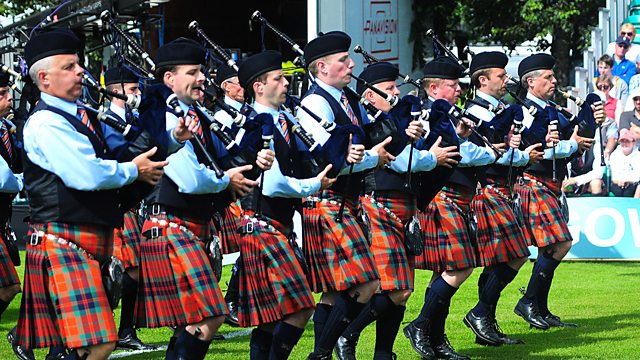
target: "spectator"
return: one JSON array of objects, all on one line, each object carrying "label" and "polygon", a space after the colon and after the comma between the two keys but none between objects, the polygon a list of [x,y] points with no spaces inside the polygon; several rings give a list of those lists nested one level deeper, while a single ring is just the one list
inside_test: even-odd
[{"label": "spectator", "polygon": [[600,146],[600,140],[605,140],[605,158],[608,159],[616,144],[618,129],[618,125],[620,117],[623,111],[622,103],[617,99],[610,95],[610,90],[613,84],[611,75],[603,74],[598,77],[596,84],[596,88],[604,94],[605,102],[604,106],[607,117],[605,121],[600,128],[601,133],[596,138],[595,146]]},{"label": "spectator", "polygon": [[611,191],[616,196],[640,198],[640,188],[637,186],[640,181],[640,152],[635,147],[636,140],[629,130],[623,128],[620,132],[618,148],[612,153],[610,161],[611,173]]},{"label": "spectator", "polygon": [[[636,72],[640,74],[640,45],[633,44],[633,41],[636,35],[636,30],[634,25],[630,23],[623,23],[620,28],[618,36],[627,37],[630,42],[630,47],[625,57],[636,64]],[[616,42],[612,42],[608,44],[606,53],[610,55],[610,56],[614,56],[616,48]]]},{"label": "spectator", "polygon": [[569,177],[563,181],[562,186],[564,192],[570,194],[580,195],[588,192],[594,195],[600,195],[602,192],[602,187],[603,167],[601,166],[600,147],[594,145],[577,158],[572,160],[569,165]]},{"label": "spectator", "polygon": [[[640,87],[631,92],[629,98],[628,103],[625,109],[631,108],[630,110],[622,112],[620,116],[619,122],[619,126],[618,126],[620,130],[624,129],[631,130],[631,134],[637,134],[635,136],[637,141],[640,134]],[[636,147],[640,149],[640,144],[636,143]]]},{"label": "spectator", "polygon": [[[620,100],[622,104],[626,104],[627,98],[629,94],[628,86],[626,82],[622,81],[618,76],[612,78],[613,83],[613,87],[610,91],[610,95]],[[611,71],[613,67],[614,63],[613,58],[605,53],[598,61],[598,67],[596,73],[596,77],[594,80],[594,87],[596,87],[597,79],[598,76],[605,74],[611,75]],[[640,76],[638,76],[639,86],[640,88]]]},{"label": "spectator", "polygon": [[636,65],[632,62],[626,58],[626,54],[630,46],[630,42],[628,38],[621,36],[617,36],[616,43],[615,52],[613,57],[614,61],[614,65],[612,69],[611,75],[618,76],[628,84],[632,76],[636,74]]}]

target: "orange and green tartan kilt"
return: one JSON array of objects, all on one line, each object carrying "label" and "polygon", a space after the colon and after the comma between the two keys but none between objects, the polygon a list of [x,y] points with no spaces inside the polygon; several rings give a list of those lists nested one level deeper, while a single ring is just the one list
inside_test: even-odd
[{"label": "orange and green tartan kilt", "polygon": [[240,203],[240,199],[226,207],[224,211],[220,215],[220,227],[219,236],[221,240],[221,250],[223,254],[231,254],[239,251],[239,247],[238,243],[241,235],[238,232],[243,214],[243,212]]},{"label": "orange and green tartan kilt", "polygon": [[[416,198],[406,193],[394,192],[375,192],[373,202],[370,194],[362,197],[362,204],[369,217],[371,230],[371,249],[380,278],[380,290],[384,291],[403,290],[413,290],[415,258],[407,253],[404,243],[404,224],[410,221],[416,210]],[[385,208],[391,212],[387,212]]]},{"label": "orange and green tartan kilt", "polygon": [[561,192],[559,182],[553,183],[551,179],[525,174],[516,185],[515,189],[520,194],[522,210],[524,219],[524,229],[529,245],[540,247],[548,246],[558,242],[567,241],[573,241],[567,223],[563,220],[560,204],[557,197]]},{"label": "orange and green tartan kilt", "polygon": [[[474,195],[474,190],[469,189],[458,186],[453,187],[448,185],[441,190],[426,208],[424,213],[418,212],[425,242],[425,248],[423,254],[416,257],[416,268],[438,272],[459,270],[476,267],[476,247],[468,232],[465,216],[460,210],[467,212],[471,201]],[[456,207],[450,203],[455,202]]]},{"label": "orange and green tartan kilt", "polygon": [[0,238],[0,288],[4,288],[13,285],[20,284],[20,281],[14,265],[10,257],[4,241],[5,240]]},{"label": "orange and green tartan kilt", "polygon": [[303,227],[303,250],[308,267],[307,277],[312,290],[317,293],[324,292],[343,291],[360,284],[379,279],[379,277],[366,235],[356,218],[359,207],[359,199],[347,199],[342,221],[338,222],[335,218],[339,211],[340,202],[342,198],[331,191],[326,190],[320,193],[320,202],[305,200],[302,219]]},{"label": "orange and green tartan kilt", "polygon": [[[136,310],[137,324],[141,327],[154,328],[168,326],[182,326],[199,322],[207,318],[227,314],[227,307],[215,277],[209,257],[205,252],[205,243],[210,235],[210,224],[196,222],[169,214],[152,215],[158,221],[146,220],[141,231],[143,235],[140,247],[140,285]],[[152,228],[157,228],[160,236],[151,238]]]},{"label": "orange and green tartan kilt", "polygon": [[250,234],[243,234],[239,242],[242,264],[239,269],[239,309],[238,313],[239,323],[242,327],[256,326],[281,320],[286,316],[302,310],[315,307],[315,301],[304,273],[288,240],[292,233],[293,229],[288,229],[275,220],[264,218],[256,222],[247,216],[241,220],[241,227],[253,221],[254,231]]},{"label": "orange and green tartan kilt", "polygon": [[508,188],[499,183],[484,186],[480,193],[475,196],[470,204],[475,213],[477,220],[477,241],[478,251],[477,266],[482,267],[494,265],[530,255],[527,242],[524,236],[524,231],[520,226],[512,209]]},{"label": "orange and green tartan kilt", "polygon": [[118,341],[118,337],[112,312],[102,283],[99,259],[106,259],[112,255],[113,229],[91,225],[50,223],[36,225],[32,228],[74,243],[94,256],[97,260],[92,260],[80,251],[69,246],[56,241],[44,238],[36,245],[27,244],[27,248],[23,294],[17,328],[18,343],[27,349],[44,348],[56,345],[63,345],[69,348],[77,348]]},{"label": "orange and green tartan kilt", "polygon": [[114,253],[113,255],[121,261],[125,269],[136,267],[139,265],[139,251],[141,235],[140,226],[138,220],[138,216],[134,210],[130,210],[124,213],[124,220],[123,227],[114,230]]}]

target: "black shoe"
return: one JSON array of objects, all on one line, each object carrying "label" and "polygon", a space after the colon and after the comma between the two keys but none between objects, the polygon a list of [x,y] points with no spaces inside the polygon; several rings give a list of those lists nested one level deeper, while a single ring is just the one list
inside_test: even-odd
[{"label": "black shoe", "polygon": [[492,319],[488,316],[481,317],[477,317],[471,310],[466,315],[463,320],[464,324],[468,327],[473,331],[477,338],[479,338],[488,345],[493,346],[499,346],[502,344],[501,340],[496,332],[494,328]]},{"label": "black shoe", "polygon": [[131,332],[124,336],[119,338],[117,342],[117,348],[123,349],[136,350],[147,350],[149,351],[158,349],[158,347],[154,345],[145,344],[138,338],[135,330]]},{"label": "black shoe", "polygon": [[[503,333],[503,332],[496,320],[494,315],[491,315],[492,326],[494,330],[501,342],[501,344],[509,345],[524,344],[525,342],[519,339],[513,338]],[[495,345],[488,343],[482,339],[476,336],[475,342],[480,345],[491,346]]]},{"label": "black shoe", "polygon": [[428,331],[423,330],[422,328],[417,326],[412,322],[403,328],[403,334],[409,339],[410,343],[413,348],[419,355],[428,360],[435,359],[435,355],[430,343]]},{"label": "black shoe", "polygon": [[331,353],[321,354],[317,354],[313,352],[308,355],[307,360],[331,360],[332,358],[332,357]]},{"label": "black shoe", "polygon": [[472,360],[469,356],[462,354],[456,352],[452,347],[448,339],[445,334],[443,343],[433,346],[433,350],[437,359],[465,360]]},{"label": "black shoe", "polygon": [[226,323],[232,326],[239,326],[238,317],[238,307],[237,302],[233,301],[229,301],[231,302],[227,302],[227,307],[230,313],[225,316],[225,323]]},{"label": "black shoe", "polygon": [[334,348],[334,352],[338,360],[356,360],[356,355],[355,357],[357,342],[358,344],[358,338],[355,336],[351,336],[347,337],[341,336],[338,340]]},{"label": "black shoe", "polygon": [[569,323],[561,321],[560,317],[549,313],[543,317],[544,321],[547,322],[550,327],[577,327],[578,325],[574,323]]},{"label": "black shoe", "polygon": [[45,358],[45,360],[64,360],[67,355],[68,354],[63,353],[59,353],[52,356],[48,354]]},{"label": "black shoe", "polygon": [[23,348],[23,347],[17,344],[16,333],[16,327],[13,327],[8,333],[6,337],[8,342],[11,344],[14,353],[18,359],[25,360],[36,360],[32,350]]},{"label": "black shoe", "polygon": [[523,296],[518,302],[514,309],[514,313],[520,316],[533,327],[535,328],[544,330],[549,329],[549,324],[543,319],[539,313],[538,309],[534,302],[525,302]]}]

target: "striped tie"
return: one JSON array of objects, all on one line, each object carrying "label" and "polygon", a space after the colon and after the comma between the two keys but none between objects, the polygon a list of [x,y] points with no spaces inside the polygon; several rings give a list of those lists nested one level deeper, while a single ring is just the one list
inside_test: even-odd
[{"label": "striped tie", "polygon": [[288,126],[286,118],[284,114],[285,113],[280,112],[279,117],[279,123],[281,132],[287,144],[290,144],[290,138],[288,130]]},{"label": "striped tie", "polygon": [[12,145],[10,139],[10,135],[8,129],[6,125],[6,122],[2,121],[2,126],[1,124],[0,130],[3,142],[6,149],[10,158],[12,155]]},{"label": "striped tie", "polygon": [[353,125],[358,125],[358,120],[354,113],[353,112],[350,106],[347,98],[344,92],[343,92],[341,96],[341,101],[344,106],[345,106],[347,114],[351,121]]},{"label": "striped tie", "polygon": [[190,107],[187,113],[187,116],[191,117],[196,124],[198,124],[198,126],[196,132],[197,135],[204,145],[205,143],[205,139],[203,133],[202,125],[199,120],[199,118],[196,113],[194,109]]},{"label": "striped tie", "polygon": [[79,106],[78,105],[77,112],[77,118],[86,126],[87,126],[92,133],[96,134],[96,132],[93,126],[93,125],[89,119],[85,109],[83,107]]}]

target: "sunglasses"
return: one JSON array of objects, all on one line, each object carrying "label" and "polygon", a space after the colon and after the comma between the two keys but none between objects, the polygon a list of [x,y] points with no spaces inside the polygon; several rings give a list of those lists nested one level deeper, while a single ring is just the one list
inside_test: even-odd
[{"label": "sunglasses", "polygon": [[610,86],[608,85],[599,85],[596,87],[600,90],[609,90],[610,88]]},{"label": "sunglasses", "polygon": [[622,36],[626,36],[633,37],[634,35],[634,33],[632,32],[620,32],[621,37]]},{"label": "sunglasses", "polygon": [[619,47],[622,47],[626,49],[626,48],[630,47],[629,46],[623,43],[617,43],[618,48]]}]

